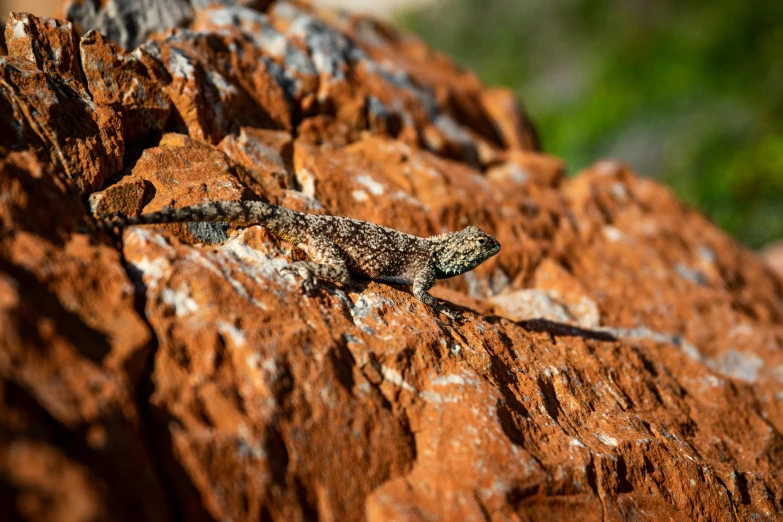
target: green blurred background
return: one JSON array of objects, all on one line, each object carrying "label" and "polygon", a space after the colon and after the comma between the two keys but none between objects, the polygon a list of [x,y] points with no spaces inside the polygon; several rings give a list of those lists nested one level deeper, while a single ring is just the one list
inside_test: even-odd
[{"label": "green blurred background", "polygon": [[683,199],[696,206],[747,245],[756,248],[783,236],[783,0],[770,1],[620,0],[447,0],[393,14],[397,21],[475,71],[486,84],[513,87],[539,129],[544,150],[566,159],[571,174],[603,157],[614,157],[629,163],[636,171],[670,184]]}]

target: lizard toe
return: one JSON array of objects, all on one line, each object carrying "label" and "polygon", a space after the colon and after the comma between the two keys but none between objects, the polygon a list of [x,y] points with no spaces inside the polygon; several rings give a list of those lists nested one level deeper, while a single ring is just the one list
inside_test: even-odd
[{"label": "lizard toe", "polygon": [[312,278],[303,279],[299,287],[302,288],[306,294],[312,294],[316,290],[317,286],[315,279],[311,277]]},{"label": "lizard toe", "polygon": [[297,290],[303,291],[308,294],[312,293],[316,288],[316,280],[312,272],[304,262],[297,262],[279,269],[278,272],[283,275],[290,275],[296,278],[301,278],[297,286]]},{"label": "lizard toe", "polygon": [[446,307],[442,306],[438,308],[438,312],[442,313],[453,321],[461,322],[464,318],[462,312],[450,309]]}]

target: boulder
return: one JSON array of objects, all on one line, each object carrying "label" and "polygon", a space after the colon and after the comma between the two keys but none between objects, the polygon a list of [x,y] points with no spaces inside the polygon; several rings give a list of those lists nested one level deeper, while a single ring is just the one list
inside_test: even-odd
[{"label": "boulder", "polygon": [[[179,2],[167,13],[164,2],[83,2],[66,10],[74,23],[12,13],[6,26],[7,56],[0,57],[0,516],[10,520],[337,520],[377,522],[391,520],[778,520],[783,515],[783,281],[770,265],[680,201],[667,187],[606,159],[569,179],[561,161],[540,151],[533,126],[508,89],[484,87],[476,76],[414,37],[373,19],[319,10],[303,2]],[[305,255],[257,225],[223,224],[131,227],[119,233],[89,232],[90,214],[136,214],[213,200],[265,200],[299,210],[358,218],[424,236],[476,225],[498,238],[503,250],[474,271],[437,284],[432,293],[465,315],[462,323],[434,313],[404,288],[372,282],[324,283],[307,295],[280,269]]]}]

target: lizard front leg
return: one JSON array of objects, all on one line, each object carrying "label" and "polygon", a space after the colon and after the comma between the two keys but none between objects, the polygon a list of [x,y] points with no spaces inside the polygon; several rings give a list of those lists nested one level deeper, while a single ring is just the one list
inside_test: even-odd
[{"label": "lizard front leg", "polygon": [[417,274],[414,279],[413,284],[413,295],[420,301],[453,320],[459,320],[463,317],[460,312],[452,310],[443,305],[434,297],[428,291],[434,284],[436,280],[435,272],[432,267],[428,267]]},{"label": "lizard front leg", "polygon": [[346,266],[344,254],[333,242],[323,238],[318,238],[299,245],[305,251],[312,261],[299,261],[281,269],[282,273],[293,273],[299,275],[302,279],[300,287],[309,292],[315,288],[315,278],[324,279],[345,284],[350,281],[350,275]]}]

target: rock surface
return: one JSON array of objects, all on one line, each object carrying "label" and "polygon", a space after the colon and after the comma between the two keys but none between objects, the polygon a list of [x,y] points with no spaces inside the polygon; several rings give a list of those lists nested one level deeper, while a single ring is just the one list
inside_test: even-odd
[{"label": "rock surface", "polygon": [[760,254],[763,260],[783,279],[783,242],[779,241],[766,246],[761,250]]},{"label": "rock surface", "polygon": [[[0,61],[0,520],[100,520],[779,520],[783,515],[783,280],[758,258],[675,198],[669,189],[606,160],[572,178],[564,178],[562,161],[539,152],[533,127],[507,90],[484,88],[474,75],[412,37],[371,19],[318,11],[304,3],[264,2],[209,7],[183,0],[168,12],[155,2],[86,2],[66,10],[76,24],[14,13],[6,24],[7,54]],[[257,226],[134,226],[118,237],[78,232],[89,212],[132,214],[216,199],[264,199],[296,209],[362,218],[423,236],[476,224],[499,238],[503,251],[470,274],[437,284],[433,293],[466,312],[461,325],[432,314],[405,289],[376,283],[322,284],[315,295],[303,295],[277,270],[303,255]]]},{"label": "rock surface", "polygon": [[99,105],[93,101],[82,80],[75,37],[70,23],[49,18],[37,18],[27,14],[13,14],[9,16],[5,29],[5,40],[9,53],[0,62],[0,153],[32,149],[74,188],[82,192],[98,189],[113,174],[121,168],[124,150],[120,116],[110,107]]}]

